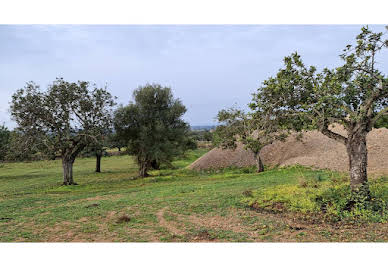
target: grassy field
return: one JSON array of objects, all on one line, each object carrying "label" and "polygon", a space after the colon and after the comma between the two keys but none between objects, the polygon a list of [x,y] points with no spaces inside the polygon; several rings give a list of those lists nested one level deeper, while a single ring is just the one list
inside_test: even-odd
[{"label": "grassy field", "polygon": [[0,165],[0,242],[40,242],[44,241],[75,242],[96,241],[100,242],[145,241],[197,241],[213,241],[217,242],[240,241],[388,241],[387,224],[341,225],[332,225],[324,223],[312,223],[288,214],[261,212],[251,209],[242,201],[247,191],[283,184],[296,184],[301,176],[308,180],[318,176],[322,179],[328,178],[334,174],[326,171],[317,171],[300,167],[270,170],[260,174],[254,173],[253,169],[229,169],[221,171],[198,173],[184,168],[207,150],[197,150],[189,153],[186,158],[173,162],[177,169],[153,171],[151,178],[137,179],[137,167],[131,157],[127,156],[104,157],[102,161],[102,173],[94,173],[95,162],[93,158],[81,158],[76,160],[74,170],[75,180],[80,185],[67,187],[61,186],[62,170],[60,161],[44,161],[28,163],[9,163]]}]

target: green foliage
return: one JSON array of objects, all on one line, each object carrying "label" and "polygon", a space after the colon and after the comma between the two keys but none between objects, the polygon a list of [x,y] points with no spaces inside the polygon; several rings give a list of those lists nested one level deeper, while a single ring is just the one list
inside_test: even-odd
[{"label": "green foliage", "polygon": [[4,160],[9,149],[10,135],[10,131],[3,125],[1,126],[0,127],[0,161],[3,160]]},{"label": "green foliage", "polygon": [[298,184],[286,184],[253,191],[251,196],[243,198],[243,202],[255,208],[269,211],[280,212],[296,212],[310,218],[321,217],[327,221],[332,222],[339,222],[339,221],[352,223],[369,222],[388,222],[388,178],[380,178],[369,183],[370,189],[370,195],[366,196],[365,194],[352,192],[346,178],[341,178],[336,175],[332,175],[330,179],[322,178],[322,174],[307,178],[300,178]]},{"label": "green foliage", "polygon": [[59,151],[61,155],[75,157],[85,147],[91,143],[96,143],[100,141],[100,138],[110,130],[112,121],[111,115],[114,104],[113,98],[106,89],[95,87],[90,91],[90,83],[82,81],[75,83],[66,82],[61,78],[57,78],[48,88],[45,92],[40,91],[39,86],[30,81],[23,89],[19,89],[12,97],[11,108],[11,114],[17,123],[21,138],[25,139],[26,144],[33,146],[42,152],[51,154]]},{"label": "green foliage", "polygon": [[140,176],[147,176],[147,170],[151,168],[154,161],[159,166],[161,163],[170,164],[173,158],[184,153],[191,145],[188,139],[189,126],[182,120],[182,116],[186,111],[186,109],[179,99],[174,98],[170,88],[155,84],[152,85],[148,84],[135,90],[133,96],[135,101],[124,107],[120,107],[115,114],[114,127],[120,139],[126,142],[128,146],[127,150],[129,154],[136,156],[140,169]]},{"label": "green foliage", "polygon": [[[363,186],[367,189],[366,163],[367,159],[366,136],[372,129],[378,119],[388,113],[388,77],[378,69],[377,60],[379,54],[387,48],[388,41],[384,40],[382,33],[374,33],[364,26],[356,39],[356,45],[347,45],[340,57],[344,64],[334,69],[325,68],[319,72],[315,66],[306,66],[303,62],[300,55],[296,52],[284,58],[284,65],[275,76],[265,80],[254,96],[250,106],[254,112],[268,118],[279,126],[279,128],[301,132],[305,130],[317,129],[326,136],[346,145],[350,163],[350,183],[354,191]],[[329,127],[334,124],[340,124],[346,131],[346,135],[338,134]],[[357,173],[364,173],[357,177]]]},{"label": "green foliage", "polygon": [[213,134],[208,130],[190,130],[189,133],[189,137],[195,141],[212,141],[213,137]]},{"label": "green foliage", "polygon": [[287,135],[285,131],[281,129],[269,119],[259,113],[252,114],[246,113],[242,110],[235,108],[220,110],[217,116],[218,121],[221,125],[217,126],[213,138],[213,144],[224,149],[235,149],[239,143],[243,145],[245,149],[252,151],[257,162],[257,171],[260,172],[264,170],[259,154],[262,148],[276,140],[284,140]]},{"label": "green foliage", "polygon": [[383,115],[381,116],[377,119],[375,124],[374,127],[377,128],[388,128],[388,115]]},{"label": "green foliage", "polygon": [[76,83],[72,83],[65,81],[61,78],[57,78],[48,88],[46,91],[42,92],[39,86],[32,82],[28,82],[24,88],[18,90],[13,94],[10,108],[12,117],[18,125],[17,129],[20,133],[17,137],[21,140],[20,145],[55,158],[56,154],[59,153],[63,160],[64,180],[64,185],[70,185],[77,184],[73,181],[72,170],[73,164],[78,154],[88,145],[98,145],[105,134],[110,132],[112,125],[112,109],[115,104],[112,95],[104,88],[97,88],[94,84],[94,88],[90,89],[91,86],[89,82],[79,81]]},{"label": "green foliage", "polygon": [[238,142],[242,143],[246,149],[250,150],[257,155],[264,146],[271,143],[276,140],[284,140],[287,135],[285,131],[280,128],[270,120],[258,113],[246,113],[242,110],[235,108],[230,108],[219,111],[217,118],[221,125],[217,127],[214,133],[214,143],[218,146],[225,148],[236,148]]},{"label": "green foliage", "polygon": [[378,117],[386,111],[388,91],[388,80],[375,66],[376,56],[385,45],[381,33],[373,33],[367,28],[362,28],[361,34],[357,36],[357,46],[348,45],[341,56],[344,63],[341,67],[332,70],[325,68],[321,73],[317,73],[317,68],[313,66],[309,67],[305,66],[299,54],[294,53],[284,59],[284,66],[276,75],[263,82],[263,86],[258,89],[250,106],[254,110],[266,113],[276,119],[285,127],[297,130],[317,128],[323,133],[340,141],[345,140],[328,129],[329,123],[337,123],[344,125],[346,129],[350,129],[352,124],[359,122],[368,132]]},{"label": "green foliage", "polygon": [[125,140],[120,138],[117,133],[112,133],[108,135],[105,142],[106,142],[106,145],[110,148],[116,148],[120,150],[122,149],[120,148],[126,147],[127,144]]},{"label": "green foliage", "polygon": [[35,146],[28,142],[28,138],[24,137],[22,133],[18,130],[14,130],[10,132],[9,141],[9,147],[6,154],[5,159],[8,161],[33,161],[37,160],[48,159],[48,153],[41,153]]}]

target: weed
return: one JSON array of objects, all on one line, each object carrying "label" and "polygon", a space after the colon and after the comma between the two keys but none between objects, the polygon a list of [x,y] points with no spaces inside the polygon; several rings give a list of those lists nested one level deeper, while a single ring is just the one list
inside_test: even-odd
[{"label": "weed", "polygon": [[246,197],[253,197],[253,193],[252,190],[245,190],[242,194]]}]

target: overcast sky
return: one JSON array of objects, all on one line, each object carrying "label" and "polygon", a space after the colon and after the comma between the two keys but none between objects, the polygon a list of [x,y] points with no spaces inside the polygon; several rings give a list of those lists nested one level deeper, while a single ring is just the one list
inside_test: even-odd
[{"label": "overcast sky", "polygon": [[[188,110],[184,118],[192,125],[204,125],[215,124],[214,118],[219,110],[236,104],[244,107],[251,101],[251,95],[267,77],[275,74],[282,65],[282,59],[294,51],[298,51],[306,64],[321,67],[335,67],[341,63],[338,56],[346,45],[353,42],[361,27],[360,25],[335,26],[331,25],[308,25],[288,26],[284,25],[220,26],[114,26],[95,25],[91,26],[69,25],[0,25],[0,123],[12,128],[15,124],[10,120],[9,107],[11,95],[28,81],[33,81],[45,89],[57,76],[69,81],[85,80],[94,82],[101,86],[107,85],[111,93],[118,97],[118,102],[124,104],[129,102],[134,89],[147,83],[157,83],[171,87],[175,96],[181,99]],[[385,52],[379,59],[381,71],[388,72],[388,56]],[[385,31],[384,26],[370,26],[374,31]]]}]

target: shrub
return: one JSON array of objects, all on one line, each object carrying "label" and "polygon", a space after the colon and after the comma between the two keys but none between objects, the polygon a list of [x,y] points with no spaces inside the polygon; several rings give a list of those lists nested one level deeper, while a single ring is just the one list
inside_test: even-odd
[{"label": "shrub", "polygon": [[280,185],[264,189],[253,191],[250,197],[245,196],[243,202],[254,208],[266,211],[277,212],[293,212],[302,214],[306,217],[320,216],[325,220],[329,222],[336,222],[341,221],[349,223],[362,222],[384,222],[388,221],[388,178],[383,177],[369,182],[370,192],[369,196],[362,193],[352,193],[350,186],[346,183],[346,178],[335,176],[325,182],[321,177],[317,176],[309,179],[301,178],[297,184]]}]

